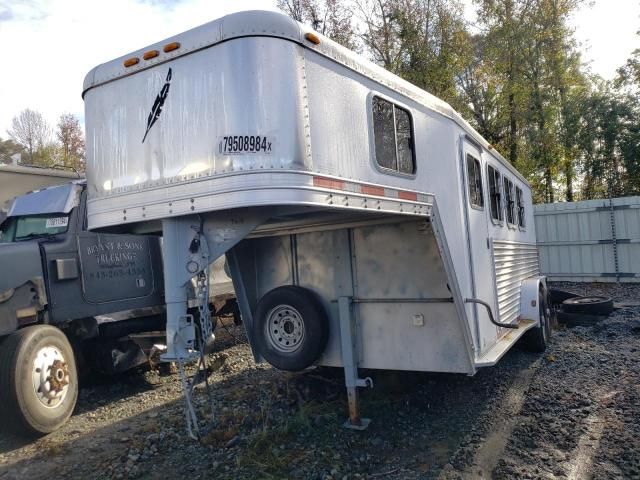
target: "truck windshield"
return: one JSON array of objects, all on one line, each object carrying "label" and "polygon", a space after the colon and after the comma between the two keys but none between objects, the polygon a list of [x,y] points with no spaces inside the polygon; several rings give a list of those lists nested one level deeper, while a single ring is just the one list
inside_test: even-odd
[{"label": "truck windshield", "polygon": [[0,242],[7,242],[18,241],[63,233],[67,231],[69,219],[68,215],[62,214],[48,214],[44,215],[35,215],[19,217],[11,217],[5,220],[0,227]]}]

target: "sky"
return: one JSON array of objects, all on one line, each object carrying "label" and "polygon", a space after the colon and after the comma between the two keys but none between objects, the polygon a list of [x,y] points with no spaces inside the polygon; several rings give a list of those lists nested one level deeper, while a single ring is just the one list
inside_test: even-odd
[{"label": "sky", "polygon": [[[0,138],[6,138],[11,119],[25,108],[39,110],[53,127],[61,113],[71,112],[84,121],[81,91],[85,74],[94,66],[232,12],[253,9],[276,10],[274,0],[0,0],[0,44],[2,48],[2,67],[0,71]],[[640,27],[640,0],[591,0],[592,6],[584,6],[570,21],[574,28],[585,60],[593,72],[609,79],[613,78],[616,70],[640,44],[636,32]],[[473,17],[473,8],[468,6],[468,17]],[[472,0],[463,0],[470,6]]]}]

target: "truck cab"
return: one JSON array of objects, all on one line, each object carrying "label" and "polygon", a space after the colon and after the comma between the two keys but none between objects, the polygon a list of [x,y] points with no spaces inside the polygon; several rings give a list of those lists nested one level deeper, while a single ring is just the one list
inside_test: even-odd
[{"label": "truck cab", "polygon": [[142,332],[159,332],[158,339],[163,337],[166,321],[164,302],[161,240],[159,236],[96,233],[86,230],[86,182],[74,181],[67,184],[46,188],[16,197],[0,227],[0,403],[11,410],[9,416],[20,429],[42,434],[53,431],[71,416],[77,397],[80,358],[86,364],[107,372],[117,372],[147,361],[140,344],[129,337]]},{"label": "truck cab", "polygon": [[34,323],[44,323],[63,326],[73,321],[105,314],[160,305],[164,303],[163,297],[162,258],[160,237],[154,236],[89,233],[86,227],[86,193],[83,181],[48,188],[17,197],[0,229],[0,269],[11,274],[0,277],[0,335],[6,335],[19,327]]}]

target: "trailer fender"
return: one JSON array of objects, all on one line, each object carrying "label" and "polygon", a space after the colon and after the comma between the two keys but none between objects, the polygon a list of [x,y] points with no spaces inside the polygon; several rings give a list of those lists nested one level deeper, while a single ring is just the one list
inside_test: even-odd
[{"label": "trailer fender", "polygon": [[533,320],[536,322],[536,326],[540,326],[540,314],[538,302],[539,300],[539,293],[541,289],[546,297],[547,294],[546,277],[542,276],[534,277],[523,280],[521,284],[520,307],[520,320]]}]

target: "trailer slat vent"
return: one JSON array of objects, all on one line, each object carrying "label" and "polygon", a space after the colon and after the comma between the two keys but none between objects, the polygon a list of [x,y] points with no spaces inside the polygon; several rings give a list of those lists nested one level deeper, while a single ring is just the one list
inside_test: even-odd
[{"label": "trailer slat vent", "polygon": [[539,275],[539,262],[537,249],[535,244],[493,240],[494,269],[498,301],[498,314],[500,323],[510,323],[516,320],[519,310],[521,282],[528,278]]}]

